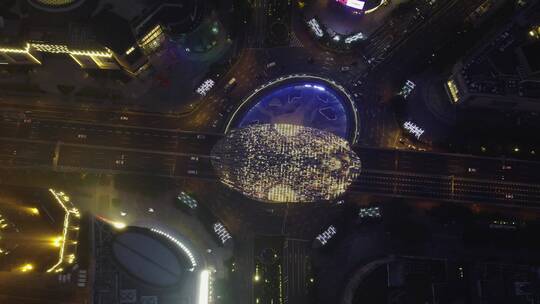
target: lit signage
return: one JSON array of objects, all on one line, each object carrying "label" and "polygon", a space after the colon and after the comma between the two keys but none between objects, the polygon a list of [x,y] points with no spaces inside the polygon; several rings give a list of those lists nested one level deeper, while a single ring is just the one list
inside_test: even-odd
[{"label": "lit signage", "polygon": [[316,240],[320,242],[321,245],[325,245],[337,232],[337,230],[334,226],[330,225],[327,230],[320,234],[316,237]]},{"label": "lit signage", "polygon": [[324,35],[324,33],[320,26],[318,22],[314,17],[307,22],[308,25],[317,37],[323,37]]},{"label": "lit signage", "polygon": [[380,218],[381,216],[380,208],[378,207],[370,207],[366,208],[360,208],[358,215],[361,218]]},{"label": "lit signage", "polygon": [[403,126],[408,132],[416,136],[417,140],[418,139],[424,134],[425,130],[424,130],[413,123],[409,121],[408,121],[404,123]]},{"label": "lit signage", "polygon": [[206,96],[208,92],[212,89],[215,83],[212,79],[207,79],[198,87],[196,91],[199,95],[204,96]]},{"label": "lit signage", "polygon": [[407,98],[415,88],[416,86],[417,85],[413,82],[409,80],[407,80],[405,84],[399,93],[399,95],[404,96],[402,97]]},{"label": "lit signage", "polygon": [[182,191],[177,197],[178,200],[185,204],[192,209],[193,209],[197,208],[198,204],[197,201],[190,196],[184,192]]},{"label": "lit signage", "polygon": [[358,33],[353,35],[346,38],[345,41],[346,44],[351,44],[349,43],[355,42],[359,40],[362,40],[366,38],[362,32],[360,32]]},{"label": "lit signage", "polygon": [[218,222],[213,224],[213,229],[216,234],[219,238],[221,240],[222,244],[225,244],[228,240],[232,239],[232,238],[230,234],[224,226],[224,225]]},{"label": "lit signage", "polygon": [[349,7],[350,7],[361,10],[364,9],[365,3],[365,1],[353,0],[336,0],[339,2]]},{"label": "lit signage", "polygon": [[447,81],[446,86],[447,90],[449,93],[453,103],[458,103],[460,99],[460,93],[455,81],[453,79],[449,79],[451,80]]}]

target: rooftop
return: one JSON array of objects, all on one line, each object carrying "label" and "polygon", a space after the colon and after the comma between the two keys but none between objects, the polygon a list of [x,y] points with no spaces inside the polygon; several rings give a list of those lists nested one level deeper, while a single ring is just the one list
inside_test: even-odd
[{"label": "rooftop", "polygon": [[527,27],[514,23],[507,26],[486,42],[464,61],[461,72],[469,91],[473,93],[539,98],[540,94],[540,82],[536,82],[540,77],[537,72],[540,66],[540,59],[537,54],[540,47],[540,41],[529,38]]}]

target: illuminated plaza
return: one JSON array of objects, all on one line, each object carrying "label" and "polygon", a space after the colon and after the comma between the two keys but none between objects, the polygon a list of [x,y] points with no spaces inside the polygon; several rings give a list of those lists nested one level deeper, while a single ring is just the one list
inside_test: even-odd
[{"label": "illuminated plaza", "polygon": [[344,139],[330,133],[316,129],[290,124],[261,124],[231,130],[225,139],[218,143],[212,154],[213,162],[222,183],[254,199],[276,203],[312,202],[335,199],[346,191],[347,187],[356,177],[360,173],[361,165],[360,159],[351,151],[348,144]]}]

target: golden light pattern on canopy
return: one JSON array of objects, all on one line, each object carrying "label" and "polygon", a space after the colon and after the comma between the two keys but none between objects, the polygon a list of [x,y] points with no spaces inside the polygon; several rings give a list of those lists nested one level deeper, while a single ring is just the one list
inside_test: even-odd
[{"label": "golden light pattern on canopy", "polygon": [[212,152],[212,162],[221,181],[228,186],[255,200],[278,203],[323,201],[333,199],[344,193],[347,188],[360,172],[361,162],[357,155],[351,150],[347,141],[331,133],[317,129],[294,125],[284,124],[262,124],[232,130],[221,140],[217,143]]},{"label": "golden light pattern on canopy", "polygon": [[42,5],[54,7],[70,5],[80,0],[31,0]]}]

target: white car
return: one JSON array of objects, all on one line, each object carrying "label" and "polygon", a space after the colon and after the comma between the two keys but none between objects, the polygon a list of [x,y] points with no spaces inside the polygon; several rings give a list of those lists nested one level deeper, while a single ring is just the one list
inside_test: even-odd
[{"label": "white car", "polygon": [[85,134],[79,134],[78,133],[77,138],[82,139],[86,139],[87,137],[87,135]]}]

